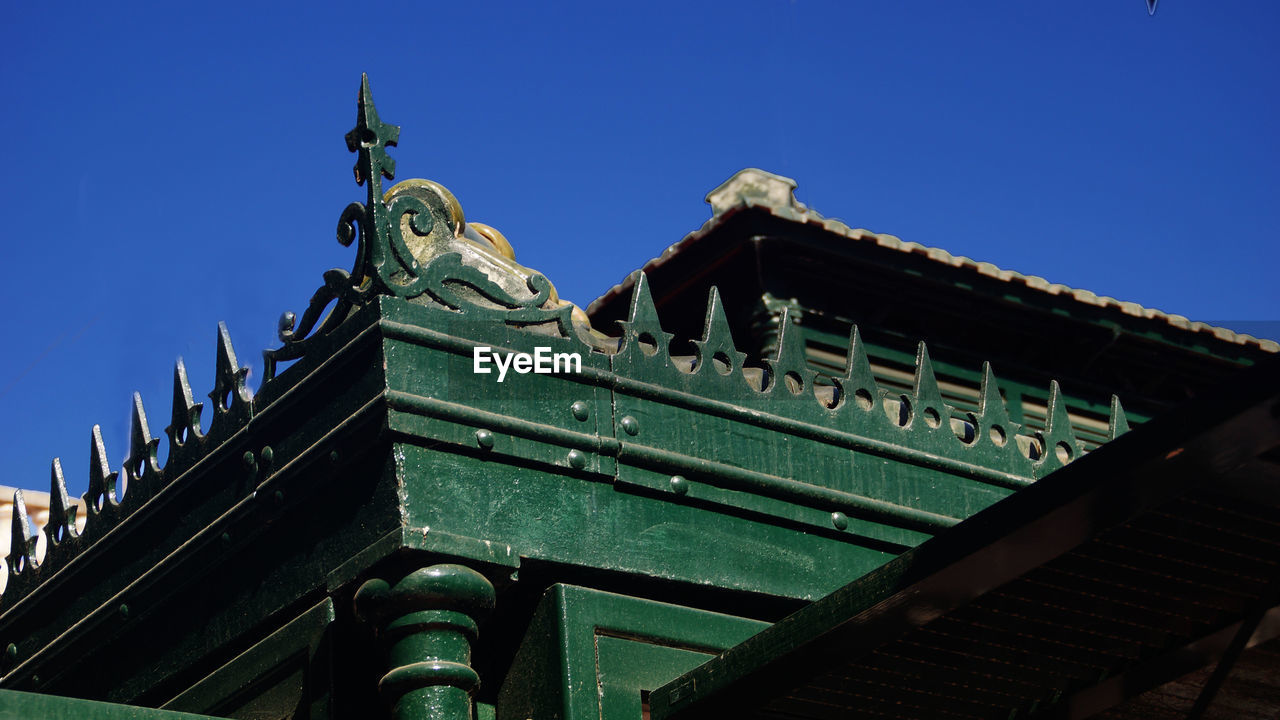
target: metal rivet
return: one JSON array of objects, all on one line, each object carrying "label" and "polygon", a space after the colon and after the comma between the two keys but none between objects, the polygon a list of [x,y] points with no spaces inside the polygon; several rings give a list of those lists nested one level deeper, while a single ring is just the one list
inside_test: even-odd
[{"label": "metal rivet", "polygon": [[834,527],[839,530],[845,530],[848,526],[848,517],[843,513],[838,511],[831,514],[831,520]]},{"label": "metal rivet", "polygon": [[16,659],[18,655],[18,649],[15,643],[9,643],[6,648],[5,653],[6,657],[10,660]]},{"label": "metal rivet", "polygon": [[634,436],[638,434],[640,430],[639,422],[632,416],[623,416],[620,422],[622,429],[628,434]]},{"label": "metal rivet", "polygon": [[576,419],[580,421],[586,421],[589,416],[589,406],[584,401],[575,401],[571,406],[571,412]]},{"label": "metal rivet", "polygon": [[568,454],[567,459],[570,466],[576,469],[581,469],[585,468],[587,461],[586,455],[578,450],[571,450]]},{"label": "metal rivet", "polygon": [[130,607],[126,604],[122,603],[118,609],[120,615],[125,618],[128,618],[130,613]]},{"label": "metal rivet", "polygon": [[475,431],[475,436],[478,446],[484,449],[491,449],[494,445],[494,436],[492,432],[484,429]]},{"label": "metal rivet", "polygon": [[340,453],[336,450],[334,450],[329,453],[329,459],[330,463],[335,464],[340,460]]},{"label": "metal rivet", "polygon": [[683,495],[687,493],[689,489],[689,482],[682,476],[676,475],[671,477],[670,482],[671,491],[679,495]]},{"label": "metal rivet", "polygon": [[274,450],[269,446],[264,446],[260,454],[264,463],[271,464],[274,458]]},{"label": "metal rivet", "polygon": [[221,536],[221,540],[224,546],[228,546],[231,544],[232,538],[229,533],[224,532]]},{"label": "metal rivet", "polygon": [[252,451],[246,451],[243,455],[242,459],[246,468],[253,469],[257,463],[256,457]]}]

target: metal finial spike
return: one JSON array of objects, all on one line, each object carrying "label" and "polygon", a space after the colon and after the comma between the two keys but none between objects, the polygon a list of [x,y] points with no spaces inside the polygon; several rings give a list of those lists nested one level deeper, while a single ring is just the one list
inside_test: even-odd
[{"label": "metal finial spike", "polygon": [[1018,442],[1017,437],[1022,426],[1010,419],[1008,408],[991,365],[984,360],[980,387],[978,415],[975,419],[975,444],[986,452],[993,453],[994,462],[1004,467],[1009,471],[1022,476],[1034,476],[1034,467],[1028,450]]},{"label": "metal finial spike", "polygon": [[101,434],[100,426],[94,425],[91,432],[91,443],[88,491],[85,496],[86,504],[91,513],[107,506],[116,504],[117,500],[115,487],[118,474],[111,471]]},{"label": "metal finial spike", "polygon": [[380,178],[394,179],[395,162],[386,152],[386,148],[397,145],[400,127],[380,122],[370,91],[367,74],[363,74],[358,99],[357,123],[355,127],[345,135],[348,150],[359,154],[353,169],[357,183],[363,185],[366,180],[371,181],[370,191],[380,190]]},{"label": "metal finial spike", "polygon": [[633,289],[629,307],[628,320],[622,323],[629,334],[649,333],[655,335],[670,335],[663,332],[651,292],[649,279],[643,271],[635,271]]},{"label": "metal finial spike", "polygon": [[142,478],[153,474],[159,471],[156,457],[159,441],[151,435],[140,393],[135,392],[133,396],[131,418],[129,455],[124,464],[124,468],[130,483],[130,494],[136,491],[136,482]]},{"label": "metal finial spike", "polygon": [[1044,443],[1044,456],[1041,461],[1042,463],[1056,457],[1059,463],[1064,465],[1079,456],[1082,450],[1081,446],[1074,434],[1069,414],[1057,380],[1051,380],[1047,411],[1046,428],[1042,436]]},{"label": "metal finial spike", "polygon": [[806,371],[808,366],[806,350],[803,334],[798,325],[791,320],[791,307],[784,307],[779,322],[779,333],[777,353],[774,359],[779,371]]},{"label": "metal finial spike", "polygon": [[170,443],[170,455],[172,456],[174,449],[183,445],[192,438],[202,437],[200,425],[200,414],[204,403],[195,402],[188,378],[184,362],[180,356],[175,363],[174,384],[171,423],[165,430]]},{"label": "metal finial spike", "polygon": [[704,328],[702,342],[708,342],[714,338],[721,337],[731,333],[719,294],[718,287],[712,286],[708,296],[707,310],[704,319]]},{"label": "metal finial spike", "polygon": [[709,294],[702,339],[696,342],[700,350],[699,368],[711,362],[718,366],[722,374],[727,374],[742,367],[746,355],[737,350],[718,290],[714,285]]},{"label": "metal finial spike", "polygon": [[134,392],[132,400],[131,427],[131,451],[156,442],[151,435],[140,393]]},{"label": "metal finial spike", "polygon": [[1014,431],[1007,412],[1002,394],[990,363],[984,361],[980,391],[979,414],[982,421],[987,427],[998,426],[1001,432],[1012,435]]},{"label": "metal finial spike", "polygon": [[1153,16],[1157,8],[1158,2],[1160,0],[1146,0],[1147,8],[1148,6],[1149,16]]},{"label": "metal finial spike", "polygon": [[1130,427],[1124,410],[1117,395],[1112,395],[1110,407],[1110,416],[1108,432],[1108,438],[1113,441],[1120,435],[1129,431]]},{"label": "metal finial spike", "polygon": [[647,276],[643,271],[636,271],[627,322],[632,325],[639,323],[645,323],[658,324],[658,318]]},{"label": "metal finial spike", "polygon": [[647,276],[641,271],[636,271],[628,316],[628,320],[620,322],[623,332],[621,352],[634,361],[644,356],[656,356],[661,349],[664,358],[668,356],[670,339],[674,336],[663,331],[656,311]]},{"label": "metal finial spike", "polygon": [[1069,426],[1070,422],[1063,402],[1059,383],[1055,380],[1050,381],[1050,391],[1047,408],[1046,419],[1046,433],[1052,433],[1060,429],[1064,424]]},{"label": "metal finial spike", "polygon": [[[815,386],[816,371],[810,369],[803,332],[798,323],[792,321],[793,314],[801,315],[802,310],[785,305],[777,319],[778,326],[777,346],[772,358],[767,359],[766,363],[775,377],[768,387],[786,387],[792,395],[806,395],[829,408],[834,408],[840,401],[839,391],[835,387],[825,388]],[[752,379],[748,377],[749,382],[754,385]],[[760,384],[766,380],[761,377]],[[805,393],[806,388],[812,392]]]},{"label": "metal finial spike", "polygon": [[14,491],[11,527],[11,533],[10,552],[8,558],[9,572],[13,574],[26,569],[31,565],[35,549],[35,539],[32,534],[30,520],[22,491],[19,489]]},{"label": "metal finial spike", "polygon": [[51,464],[50,496],[48,520],[44,528],[49,547],[56,545],[64,539],[76,536],[76,506],[72,505],[67,494],[65,479],[59,458],[54,458]]},{"label": "metal finial spike", "polygon": [[240,367],[225,323],[219,322],[218,327],[215,387],[209,395],[215,406],[215,411],[226,411],[250,402],[251,398],[246,385],[248,369]]},{"label": "metal finial spike", "polygon": [[854,325],[851,331],[844,378],[847,392],[853,393],[859,390],[865,391],[868,397],[874,398],[878,390],[871,368],[868,355],[858,327]]},{"label": "metal finial spike", "polygon": [[941,425],[944,421],[949,422],[950,409],[943,400],[925,343],[920,341],[917,349],[915,373],[913,387],[916,403],[921,411],[932,410],[935,414],[928,424],[933,427]]}]

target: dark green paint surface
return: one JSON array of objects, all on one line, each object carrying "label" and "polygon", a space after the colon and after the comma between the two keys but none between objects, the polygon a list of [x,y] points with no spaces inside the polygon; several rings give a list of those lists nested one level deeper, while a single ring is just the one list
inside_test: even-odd
[{"label": "dark green paint surface", "polygon": [[743,641],[769,625],[758,621],[565,585],[556,585],[542,598],[498,699],[497,709],[499,718],[536,718],[540,720],[586,720],[602,718],[640,719],[643,695],[699,665],[720,652]]}]

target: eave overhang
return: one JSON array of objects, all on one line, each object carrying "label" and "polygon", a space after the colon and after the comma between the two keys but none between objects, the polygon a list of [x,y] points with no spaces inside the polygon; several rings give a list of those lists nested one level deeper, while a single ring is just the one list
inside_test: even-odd
[{"label": "eave overhang", "polygon": [[[1280,488],[1280,364],[1271,363],[1242,374],[1233,390],[1209,396],[1153,421],[987,509],[652,693],[654,718],[829,718],[863,711],[890,718],[1088,716],[1220,658],[1226,669],[1244,648],[1279,633]],[[1280,686],[1271,687],[1272,698],[1280,700]]]}]

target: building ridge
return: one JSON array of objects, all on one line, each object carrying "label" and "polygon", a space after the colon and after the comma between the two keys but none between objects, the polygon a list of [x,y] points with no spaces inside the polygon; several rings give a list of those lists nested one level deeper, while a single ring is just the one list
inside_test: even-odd
[{"label": "building ridge", "polygon": [[[786,221],[817,227],[853,241],[866,242],[907,254],[922,256],[938,263],[1020,286],[1052,296],[1063,296],[1081,304],[1117,312],[1129,317],[1156,321],[1174,329],[1195,334],[1204,333],[1224,342],[1256,348],[1269,353],[1280,353],[1280,342],[1251,335],[1172,313],[1050,281],[1042,276],[1025,274],[990,263],[952,254],[944,249],[904,240],[897,236],[853,227],[838,219],[828,218],[794,198],[795,180],[755,168],[747,168],[739,171],[707,195],[706,201],[712,206],[713,214],[703,225],[646,262],[640,269],[650,272],[699,241],[727,222],[737,213],[754,209]],[[608,289],[586,307],[589,315],[615,298],[626,294],[633,282],[628,278]]]}]

